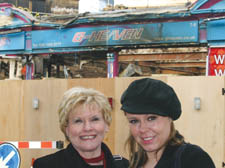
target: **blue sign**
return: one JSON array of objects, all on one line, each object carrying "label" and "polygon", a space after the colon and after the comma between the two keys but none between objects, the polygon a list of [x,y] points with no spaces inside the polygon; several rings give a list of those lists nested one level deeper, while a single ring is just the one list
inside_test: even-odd
[{"label": "blue sign", "polygon": [[82,27],[72,28],[53,30],[38,30],[32,31],[32,49],[56,48],[73,47],[101,46],[118,45],[144,44],[170,43],[176,43],[185,42],[183,43],[192,42],[198,43],[198,21],[183,21],[179,22],[165,22],[159,23],[137,24],[113,25],[102,26]]},{"label": "blue sign", "polygon": [[219,20],[214,20],[207,22],[207,40],[210,41],[214,41],[218,42],[219,41],[223,41],[224,43],[225,35],[225,19],[217,19]]},{"label": "blue sign", "polygon": [[15,33],[0,35],[0,51],[9,50],[24,50],[25,48],[25,33],[23,32],[18,32],[20,33]]},{"label": "blue sign", "polygon": [[19,168],[20,166],[20,156],[18,151],[16,147],[13,145],[9,143],[4,143],[0,145],[0,168]]}]

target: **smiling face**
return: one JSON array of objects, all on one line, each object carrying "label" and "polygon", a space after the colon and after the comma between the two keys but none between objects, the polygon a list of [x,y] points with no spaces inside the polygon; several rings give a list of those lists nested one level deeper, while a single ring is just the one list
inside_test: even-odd
[{"label": "smiling face", "polygon": [[96,104],[86,105],[80,105],[76,107],[76,108],[71,111],[68,117],[68,124],[66,128],[66,134],[68,137],[74,148],[78,151],[81,156],[89,158],[89,156],[93,157],[95,156],[99,156],[99,155],[101,151],[101,143],[103,140],[106,132],[108,131],[109,127],[104,120],[103,117],[102,113],[99,108]]},{"label": "smiling face", "polygon": [[168,141],[170,135],[172,119],[168,117],[161,116],[152,114],[143,114],[139,115],[126,113],[126,116],[129,122],[130,130],[130,131],[136,142],[142,146],[144,150],[148,152],[148,153],[155,152],[165,149],[164,148],[165,143]]}]

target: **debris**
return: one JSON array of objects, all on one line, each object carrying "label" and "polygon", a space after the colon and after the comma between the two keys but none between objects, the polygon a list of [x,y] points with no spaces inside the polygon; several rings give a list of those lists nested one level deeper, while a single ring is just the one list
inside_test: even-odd
[{"label": "debris", "polygon": [[142,75],[142,71],[140,67],[137,65],[133,64],[129,64],[127,68],[118,76],[123,77],[130,77],[136,74],[141,75]]}]

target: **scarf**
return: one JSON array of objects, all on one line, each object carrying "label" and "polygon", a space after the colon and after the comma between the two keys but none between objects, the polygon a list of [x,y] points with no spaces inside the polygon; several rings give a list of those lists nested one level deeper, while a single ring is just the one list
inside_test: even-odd
[{"label": "scarf", "polygon": [[103,150],[102,152],[101,150],[101,155],[97,157],[93,158],[87,159],[83,157],[82,157],[85,162],[88,163],[97,163],[101,161],[103,161],[104,168],[106,168],[106,160],[104,154]]}]

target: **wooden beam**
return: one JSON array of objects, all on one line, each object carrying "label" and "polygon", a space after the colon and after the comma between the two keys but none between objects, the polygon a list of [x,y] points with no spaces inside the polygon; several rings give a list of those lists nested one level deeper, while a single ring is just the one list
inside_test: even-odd
[{"label": "wooden beam", "polygon": [[185,68],[185,71],[184,69],[180,69],[166,68],[160,68],[158,72],[161,74],[170,74],[185,75],[200,75],[205,74],[205,70],[204,69],[192,68]]},{"label": "wooden beam", "polygon": [[[167,65],[169,66],[161,66],[156,63],[153,62],[149,64],[149,62],[138,62],[138,65],[142,68],[143,74],[149,74],[150,71],[152,75],[153,74],[168,74],[185,75],[205,75],[206,68],[204,62],[204,66],[199,66],[193,67],[195,66],[189,66],[185,67],[183,66],[179,66],[175,65],[174,67]],[[121,64],[121,65],[125,64],[129,64],[126,62],[122,63]]]},{"label": "wooden beam", "polygon": [[145,61],[147,62],[138,62],[138,65],[145,66],[159,67],[163,67],[165,68],[169,67],[173,68],[178,67],[182,67],[184,68],[191,67],[206,68],[206,62],[163,62],[159,63],[153,62],[149,62]]},{"label": "wooden beam", "polygon": [[148,54],[128,54],[120,55],[118,56],[118,60],[119,62],[132,61],[163,61],[174,60],[178,61],[193,60],[206,60],[207,52],[197,52],[195,53],[166,53]]}]

